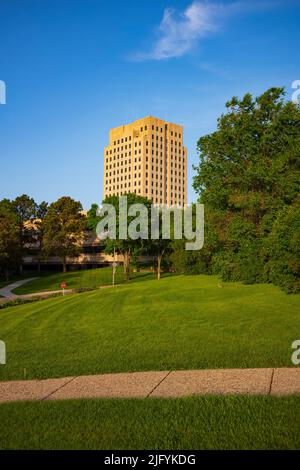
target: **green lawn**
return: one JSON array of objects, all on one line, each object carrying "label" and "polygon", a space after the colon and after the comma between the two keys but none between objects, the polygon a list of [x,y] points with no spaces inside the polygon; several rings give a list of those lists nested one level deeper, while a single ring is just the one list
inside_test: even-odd
[{"label": "green lawn", "polygon": [[86,400],[55,402],[29,402],[0,405],[1,434],[0,439],[0,449],[172,449],[300,449],[300,397],[277,398],[273,397],[220,397],[206,396],[172,400],[153,399],[141,400]]},{"label": "green lawn", "polygon": [[17,281],[25,279],[29,277],[34,277],[38,274],[33,273],[29,273],[27,274],[19,275],[15,275],[11,277],[9,281],[1,280],[0,281],[0,288],[2,288]]},{"label": "green lawn", "polygon": [[141,281],[111,288],[14,307],[0,311],[0,338],[7,343],[7,364],[0,367],[0,380],[22,379],[26,368],[27,378],[41,378],[127,371],[245,367],[291,367],[292,342],[299,338],[300,324],[300,296],[286,294],[272,285],[244,285],[237,283],[224,283],[223,289],[218,287],[218,278],[211,276],[177,276],[154,280]]},{"label": "green lawn", "polygon": [[0,281],[0,288],[2,288],[11,283],[12,282]]},{"label": "green lawn", "polygon": [[[25,284],[14,290],[13,292],[20,295],[46,291],[59,290],[62,282],[67,282],[67,288],[73,289],[85,287],[89,287],[93,288],[112,284],[112,268],[110,267],[98,268],[100,269],[83,270],[65,273],[55,273],[51,274],[47,273],[39,277],[35,280]],[[153,279],[157,276],[153,273],[149,273],[143,272],[137,273],[131,272],[132,281],[138,280]],[[123,267],[119,266],[116,271],[115,279],[115,283],[119,284],[124,282],[123,273]],[[33,274],[31,277],[35,277]]]}]

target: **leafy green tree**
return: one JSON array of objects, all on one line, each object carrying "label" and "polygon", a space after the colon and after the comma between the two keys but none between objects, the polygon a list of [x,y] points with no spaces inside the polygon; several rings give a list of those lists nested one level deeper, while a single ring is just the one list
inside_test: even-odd
[{"label": "leafy green tree", "polygon": [[[156,238],[152,239],[151,240],[147,247],[148,253],[155,257],[156,263],[157,279],[160,279],[161,275],[162,265],[163,264],[169,268],[172,262],[174,269],[175,261],[180,259],[175,256],[180,253],[180,256],[185,258],[185,252],[183,255],[185,241],[181,240],[175,240],[174,230],[175,232],[175,219],[176,215],[173,208],[168,208],[164,206],[163,208],[157,208],[158,211],[155,218],[158,225],[156,228]],[[163,214],[164,210],[166,218],[169,218],[169,231],[168,238],[163,238],[163,228],[164,218]],[[181,222],[181,235],[183,232],[183,219],[182,214],[180,214]],[[181,212],[180,208],[178,212]]]},{"label": "leafy green tree", "polygon": [[216,131],[199,139],[198,146],[200,160],[194,180],[194,187],[200,199],[215,221],[214,229],[217,235],[219,245],[211,259],[212,271],[220,273],[225,279],[242,279],[249,283],[268,279],[265,268],[269,256],[264,247],[264,241],[271,231],[278,212],[284,207],[293,204],[300,191],[300,110],[298,106],[285,100],[284,88],[271,88],[255,99],[248,93],[241,100],[235,97],[226,104],[227,112],[219,118]]},{"label": "leafy green tree", "polygon": [[23,195],[17,197],[12,203],[15,211],[21,224],[22,224],[22,229],[24,228],[24,224],[32,220],[36,217],[37,205],[32,197],[31,199],[28,195],[23,194]]},{"label": "leafy green tree", "polygon": [[284,92],[282,88],[272,88],[254,100],[249,93],[241,100],[234,98],[226,104],[228,112],[219,118],[217,131],[199,139],[198,144],[200,163],[196,169],[197,173],[194,179],[194,187],[201,197],[201,201],[211,207],[242,214],[244,218],[257,224],[269,210],[278,208],[278,204],[291,203],[298,194],[300,187],[299,149],[300,145],[300,110],[294,103],[284,101]]},{"label": "leafy green tree", "polygon": [[0,273],[4,276],[6,280],[9,280],[10,276],[20,264],[22,259],[22,252],[20,230],[20,226],[19,221],[14,211],[11,203],[7,200],[0,201]]},{"label": "leafy green tree", "polygon": [[160,279],[161,275],[161,269],[162,265],[163,257],[170,254],[172,250],[171,240],[166,239],[162,239],[161,237],[157,240],[152,240],[152,249],[150,253],[152,252],[156,257],[157,265],[157,279]]},{"label": "leafy green tree", "polygon": [[286,206],[280,209],[274,222],[271,231],[264,244],[267,262],[265,267],[268,277],[273,283],[282,287],[287,292],[295,293],[300,292],[300,195],[292,205]]},{"label": "leafy green tree", "polygon": [[97,213],[99,206],[95,203],[94,202],[91,206],[91,207],[87,214],[87,226],[88,230],[92,230],[95,231],[98,223],[100,221],[100,217],[97,214]]},{"label": "leafy green tree", "polygon": [[187,253],[185,249],[185,240],[173,240],[171,244],[170,262],[171,262],[172,269],[178,274],[184,274],[188,272]]},{"label": "leafy green tree", "polygon": [[[172,240],[172,251],[170,257],[171,264],[175,272],[182,274],[212,274],[212,262],[213,256],[217,253],[220,248],[220,243],[218,239],[218,235],[215,229],[219,221],[215,213],[214,215],[206,208],[204,216],[204,236],[205,242],[203,247],[201,250],[189,251],[184,248],[187,241],[184,237],[182,240]],[[193,225],[195,221],[193,212]],[[192,228],[195,229],[195,224]]]},{"label": "leafy green tree", "polygon": [[[119,212],[119,196],[109,196],[103,202],[103,204],[111,204],[115,208],[116,214],[116,239],[107,239],[106,253],[113,253],[115,251],[123,256],[124,279],[129,282],[130,276],[130,262],[132,256],[140,254],[145,251],[145,247],[149,245],[149,240],[144,240],[140,238],[136,240],[131,239],[129,236],[124,239],[119,239],[119,229],[120,225]],[[128,208],[134,204],[143,204],[148,210],[149,218],[150,216],[151,201],[146,198],[133,193],[127,193],[127,204]],[[128,225],[137,217],[128,215],[127,220]],[[147,220],[148,228],[150,225],[149,220]]]},{"label": "leafy green tree", "polygon": [[[27,195],[23,194],[24,195],[19,196],[12,202],[12,206],[18,218],[20,227],[20,235],[22,251],[22,258],[26,253],[30,245],[34,240],[34,230],[33,223],[36,217],[37,211],[37,205],[34,200]],[[22,261],[21,259],[20,268],[20,272],[22,272]]]},{"label": "leafy green tree", "polygon": [[76,201],[69,197],[63,197],[50,205],[46,215],[42,223],[43,236],[43,250],[46,256],[52,255],[60,257],[63,267],[63,272],[67,272],[67,257],[75,257],[79,255],[80,251],[80,245],[83,239],[84,231],[86,227],[86,221],[85,217],[82,213],[82,207],[81,203]]},{"label": "leafy green tree", "polygon": [[44,233],[43,222],[47,214],[49,206],[47,202],[43,201],[38,205],[37,204],[36,213],[36,218],[33,223],[34,227],[34,241],[37,247],[38,251],[38,270],[40,273],[41,265],[41,261],[43,257],[43,249]]}]

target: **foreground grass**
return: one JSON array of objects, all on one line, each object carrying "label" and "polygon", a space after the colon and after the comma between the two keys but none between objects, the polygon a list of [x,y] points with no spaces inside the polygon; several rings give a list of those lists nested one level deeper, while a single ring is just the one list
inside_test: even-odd
[{"label": "foreground grass", "polygon": [[244,285],[237,283],[226,283],[223,288],[218,288],[218,279],[212,276],[177,276],[155,280],[141,281],[129,285],[58,298],[11,308],[0,311],[0,339],[7,343],[7,364],[0,367],[0,380],[31,378],[44,378],[113,372],[153,370],[253,367],[291,367],[292,342],[299,337],[300,325],[300,296],[287,295],[278,288],[271,285]]},{"label": "foreground grass", "polygon": [[[13,292],[19,295],[56,290],[60,290],[60,285],[63,281],[67,283],[67,288],[74,289],[85,287],[95,288],[100,286],[111,285],[112,283],[112,267],[103,267],[103,268],[75,271],[74,272],[46,274],[42,275],[36,279],[17,288]],[[137,273],[131,272],[131,282],[138,280],[153,279],[157,276],[153,273],[141,272]],[[123,268],[124,267],[120,266],[116,269],[115,279],[115,283],[118,284],[124,283]]]},{"label": "foreground grass", "polygon": [[0,405],[1,434],[0,439],[0,449],[175,449],[300,449],[300,397],[284,397],[286,398],[244,396],[220,397],[207,396],[169,400],[152,399],[142,400],[87,400],[52,402],[28,402]]}]

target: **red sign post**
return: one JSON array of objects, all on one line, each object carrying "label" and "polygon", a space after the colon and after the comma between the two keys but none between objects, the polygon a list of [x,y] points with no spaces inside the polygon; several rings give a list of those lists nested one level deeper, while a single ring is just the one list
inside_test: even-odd
[{"label": "red sign post", "polygon": [[66,282],[62,282],[60,285],[61,289],[63,289],[63,297],[65,294],[65,289],[67,286]]}]

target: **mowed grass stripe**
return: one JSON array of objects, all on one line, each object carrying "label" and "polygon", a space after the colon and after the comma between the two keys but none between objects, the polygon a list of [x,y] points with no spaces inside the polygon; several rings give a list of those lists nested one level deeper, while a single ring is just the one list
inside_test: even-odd
[{"label": "mowed grass stripe", "polygon": [[218,287],[219,281],[215,276],[169,276],[160,280],[148,280],[63,298],[58,298],[2,310],[0,314],[0,337],[7,344],[7,365],[0,368],[0,380],[22,379],[26,368],[26,378],[43,378],[131,371],[197,369],[208,368],[291,367],[292,342],[298,338],[300,329],[300,296],[286,294],[273,285],[243,285],[239,283],[224,283],[222,288]]},{"label": "mowed grass stripe", "polygon": [[[59,290],[62,282],[67,282],[67,288],[73,289],[86,288],[86,287],[93,288],[109,285],[112,283],[112,267],[104,267],[102,268],[76,271],[64,273],[48,273],[42,274],[36,279],[13,290],[13,292],[18,295]],[[155,273],[147,272],[131,272],[131,282],[148,279],[153,279],[156,277]],[[120,284],[124,283],[123,268],[122,266],[118,266],[115,275],[115,283]],[[168,274],[163,274],[163,276],[168,276]]]}]

